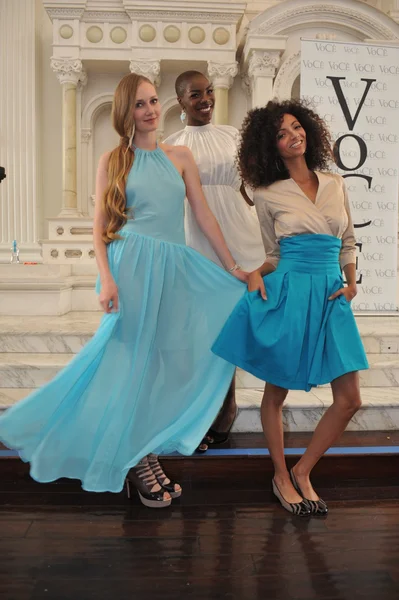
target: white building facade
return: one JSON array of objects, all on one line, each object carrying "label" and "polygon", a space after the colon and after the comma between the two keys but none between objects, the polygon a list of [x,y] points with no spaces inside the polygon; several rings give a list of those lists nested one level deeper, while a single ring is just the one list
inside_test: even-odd
[{"label": "white building facade", "polygon": [[[190,68],[202,71],[213,81],[216,93],[215,124],[228,123],[239,128],[247,111],[274,98],[299,97],[300,38],[342,41],[399,43],[399,0],[251,0],[246,2],[210,0],[199,3],[194,0],[0,0],[0,54],[2,83],[0,87],[0,165],[6,168],[7,177],[0,185],[0,315],[64,314],[72,310],[92,310],[98,308],[93,289],[96,270],[92,239],[92,220],[95,197],[95,171],[99,156],[116,145],[119,140],[110,123],[112,95],[119,79],[130,71],[144,74],[156,84],[163,109],[159,138],[165,137],[180,127],[179,110],[174,91],[174,81],[178,74]],[[38,264],[8,265],[14,238],[18,241],[21,262]]]}]

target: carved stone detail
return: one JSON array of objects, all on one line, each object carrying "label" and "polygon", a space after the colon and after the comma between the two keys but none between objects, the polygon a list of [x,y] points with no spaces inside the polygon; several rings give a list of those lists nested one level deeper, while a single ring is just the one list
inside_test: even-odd
[{"label": "carved stone detail", "polygon": [[90,140],[92,134],[92,130],[90,129],[82,129],[81,132],[81,141],[84,143],[88,143]]},{"label": "carved stone detail", "polygon": [[51,20],[56,19],[69,19],[71,20],[76,19],[80,20],[84,12],[84,9],[74,8],[50,7],[47,8],[45,4],[45,9]]},{"label": "carved stone detail", "polygon": [[370,16],[357,9],[334,5],[333,3],[315,3],[284,10],[273,18],[268,19],[256,29],[250,30],[250,34],[261,35],[266,35],[277,34],[291,26],[300,22],[304,24],[308,21],[316,22],[320,22],[321,18],[337,25],[350,21],[355,25],[364,27],[364,35],[382,39],[399,39],[399,35],[395,32],[394,28],[389,28]]},{"label": "carved stone detail", "polygon": [[249,97],[251,96],[252,88],[251,84],[251,80],[248,75],[249,74],[243,74],[241,77],[241,86],[246,95]]},{"label": "carved stone detail", "polygon": [[235,23],[242,16],[242,12],[235,14],[230,12],[222,13],[186,11],[147,10],[131,10],[127,9],[127,13],[132,21],[149,21],[154,22],[158,21],[169,22],[188,22],[215,23],[222,22]]},{"label": "carved stone detail", "polygon": [[103,23],[105,22],[110,23],[129,23],[130,20],[127,14],[123,12],[113,11],[85,11],[84,16],[84,22]]},{"label": "carved stone detail", "polygon": [[234,79],[238,72],[238,66],[236,62],[230,63],[221,63],[212,61],[208,61],[208,75],[213,83],[215,87],[224,88],[228,89],[232,86]]},{"label": "carved stone detail", "polygon": [[76,85],[80,82],[83,86],[87,81],[87,76],[83,68],[82,61],[79,59],[51,57],[51,67],[61,84],[68,83],[72,83]]},{"label": "carved stone detail", "polygon": [[273,91],[275,96],[280,100],[289,99],[291,98],[291,94],[292,86],[295,80],[300,73],[300,60],[301,52],[299,51],[290,55],[282,64],[278,72],[274,83],[274,87]]},{"label": "carved stone detail", "polygon": [[264,76],[273,77],[280,63],[280,53],[277,51],[261,51],[253,50],[251,53],[248,64],[248,74],[250,78]]},{"label": "carved stone detail", "polygon": [[134,59],[130,61],[130,72],[147,77],[155,86],[159,86],[161,81],[160,72],[160,60]]},{"label": "carved stone detail", "polygon": [[331,41],[336,40],[337,36],[335,33],[317,33],[315,37],[317,38],[315,39],[326,40]]}]

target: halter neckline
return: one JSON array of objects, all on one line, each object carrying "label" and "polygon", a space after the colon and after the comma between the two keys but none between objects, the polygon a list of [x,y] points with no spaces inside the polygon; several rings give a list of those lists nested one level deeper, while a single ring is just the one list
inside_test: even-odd
[{"label": "halter neckline", "polygon": [[156,145],[155,149],[151,150],[145,149],[140,148],[133,143],[133,141],[131,145],[134,150],[135,151],[139,150],[138,151],[150,153],[159,150],[159,146],[158,141],[156,141]]}]

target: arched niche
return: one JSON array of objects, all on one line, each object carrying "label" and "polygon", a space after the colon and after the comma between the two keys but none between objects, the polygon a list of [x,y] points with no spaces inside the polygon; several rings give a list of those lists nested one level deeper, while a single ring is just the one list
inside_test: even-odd
[{"label": "arched niche", "polygon": [[360,40],[372,39],[379,40],[394,40],[399,39],[399,25],[387,15],[373,7],[361,1],[353,0],[349,3],[345,0],[334,0],[334,2],[309,0],[288,0],[266,10],[251,21],[248,34],[264,36],[279,35],[288,35],[293,32],[306,27],[315,25],[322,30],[326,27],[345,32]]},{"label": "arched niche", "polygon": [[182,123],[180,119],[181,110],[180,106],[177,101],[176,96],[172,96],[163,102],[162,107],[162,111],[158,133],[160,139],[166,139],[168,136],[182,128]]},{"label": "arched niche", "polygon": [[248,31],[248,38],[252,38],[255,47],[256,39],[277,36],[287,36],[287,48],[282,58],[282,62],[275,78],[273,89],[273,95],[282,100],[298,95],[300,71],[300,42],[301,32],[318,29],[314,35],[322,40],[326,30],[333,39],[340,40],[340,34],[348,39],[363,41],[374,40],[399,40],[399,24],[385,14],[366,3],[354,0],[350,3],[345,0],[324,1],[306,0],[288,0],[266,10],[251,21]]},{"label": "arched niche", "polygon": [[103,153],[112,149],[119,143],[119,138],[112,126],[111,119],[111,111],[113,98],[113,94],[105,93],[96,96],[89,101],[82,112],[81,127],[81,179],[82,209],[85,214],[92,216],[95,197],[95,183],[96,171],[99,158]]}]

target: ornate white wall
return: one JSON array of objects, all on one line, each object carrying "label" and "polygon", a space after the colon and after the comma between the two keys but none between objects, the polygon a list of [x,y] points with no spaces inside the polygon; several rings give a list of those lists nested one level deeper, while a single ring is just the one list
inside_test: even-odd
[{"label": "ornate white wall", "polygon": [[[7,85],[0,88],[1,122],[0,163],[7,168],[8,178],[1,184],[0,263],[8,259],[10,242],[15,236],[21,243],[25,258],[40,259],[41,248],[46,263],[71,266],[70,275],[92,272],[95,264],[91,242],[95,168],[100,154],[118,142],[109,122],[112,94],[119,79],[130,70],[144,73],[154,80],[165,109],[159,133],[166,136],[181,126],[174,91],[175,77],[185,69],[195,68],[211,76],[217,89],[218,122],[226,121],[239,128],[248,109],[275,96],[283,98],[299,94],[300,37],[343,40],[399,40],[399,0],[249,0],[243,3],[232,0],[150,0],[50,0],[0,0],[0,54]],[[19,43],[8,44],[9,35]]]}]

